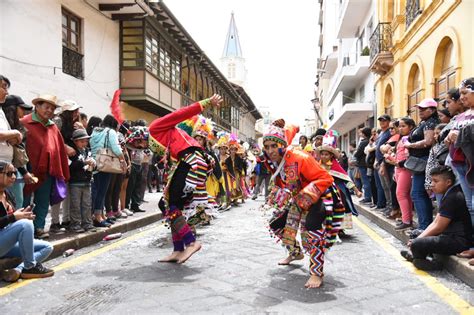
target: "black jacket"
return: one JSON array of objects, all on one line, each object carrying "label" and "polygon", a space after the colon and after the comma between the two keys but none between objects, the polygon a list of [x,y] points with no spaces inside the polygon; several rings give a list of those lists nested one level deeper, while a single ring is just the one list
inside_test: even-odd
[{"label": "black jacket", "polygon": [[456,142],[454,146],[456,148],[461,148],[465,156],[468,169],[466,176],[466,181],[470,187],[474,187],[474,124],[469,124],[461,129],[457,138]]},{"label": "black jacket", "polygon": [[70,170],[70,178],[69,183],[90,183],[92,178],[92,172],[84,169],[85,165],[86,165],[84,161],[92,155],[89,148],[84,149],[81,153],[75,146],[76,154],[72,157],[70,157],[71,163],[69,166]]},{"label": "black jacket", "polygon": [[[16,221],[14,214],[7,214],[7,211],[4,206],[3,203],[0,203],[0,229],[4,228],[10,224]],[[14,196],[7,191],[5,191],[7,202],[9,202],[14,207],[15,207]]]},{"label": "black jacket", "polygon": [[361,167],[367,167],[366,159],[366,155],[364,152],[365,147],[369,144],[369,140],[368,139],[365,139],[361,140],[353,156],[356,158],[356,166]]}]

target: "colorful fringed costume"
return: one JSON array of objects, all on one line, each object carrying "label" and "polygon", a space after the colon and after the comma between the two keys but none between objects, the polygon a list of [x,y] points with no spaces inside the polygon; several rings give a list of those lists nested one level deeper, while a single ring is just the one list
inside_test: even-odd
[{"label": "colorful fringed costume", "polygon": [[339,152],[336,148],[336,142],[337,132],[330,130],[323,136],[323,145],[315,149],[320,153],[325,151],[331,154],[331,161],[325,161],[321,158],[320,162],[321,166],[327,170],[333,178],[338,189],[341,199],[346,210],[343,226],[344,229],[348,229],[352,228],[352,215],[358,216],[358,212],[352,201],[351,190],[357,190],[355,185],[347,173],[338,162]]},{"label": "colorful fringed costume", "polygon": [[[224,187],[226,194],[226,198],[228,203],[233,203],[240,199],[247,198],[244,195],[244,185],[243,181],[245,180],[245,165],[243,159],[235,153],[233,158],[232,154],[227,157],[222,164]],[[229,139],[227,144],[229,148],[229,150],[234,149],[238,150],[239,146],[237,137],[233,134],[231,134],[228,139]]]},{"label": "colorful fringed costume", "polygon": [[[169,154],[173,160],[177,161],[177,164],[169,179],[167,186],[164,193],[164,200],[160,201],[160,207],[170,225],[173,239],[174,251],[181,251],[195,241],[195,237],[191,229],[187,223],[183,211],[192,215],[192,209],[196,210],[197,206],[201,204],[200,202],[207,203],[207,193],[205,190],[205,183],[208,166],[204,151],[198,142],[183,130],[176,127],[177,124],[198,114],[211,102],[207,99],[175,111],[163,117],[157,119],[151,123],[149,128],[150,138],[150,149],[162,155]],[[201,198],[204,193],[206,198]]]},{"label": "colorful fringed costume", "polygon": [[[323,273],[324,256],[325,250],[335,243],[344,214],[344,208],[341,202],[331,176],[319,164],[311,155],[298,149],[289,147],[281,151],[283,158],[277,169],[275,164],[269,167],[275,179],[274,186],[265,206],[274,209],[269,226],[272,234],[282,241],[283,245],[294,259],[302,254],[302,249],[295,237],[300,230],[303,249],[310,255],[310,274],[322,277]],[[291,126],[285,129],[286,135],[279,137],[285,139],[285,144],[291,142],[299,128]],[[274,134],[283,135],[273,128],[264,137],[264,145],[266,140],[275,141]]]}]

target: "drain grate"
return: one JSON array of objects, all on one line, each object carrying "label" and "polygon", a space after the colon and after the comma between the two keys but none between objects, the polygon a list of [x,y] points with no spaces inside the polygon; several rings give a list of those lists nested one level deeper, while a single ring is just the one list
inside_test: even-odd
[{"label": "drain grate", "polygon": [[62,304],[53,308],[45,313],[49,315],[58,314],[85,313],[91,312],[96,313],[102,311],[110,310],[110,306],[114,306],[120,302],[119,296],[119,292],[123,291],[126,288],[122,285],[107,284],[103,285],[96,285],[89,288],[68,294],[64,296],[66,301]]}]

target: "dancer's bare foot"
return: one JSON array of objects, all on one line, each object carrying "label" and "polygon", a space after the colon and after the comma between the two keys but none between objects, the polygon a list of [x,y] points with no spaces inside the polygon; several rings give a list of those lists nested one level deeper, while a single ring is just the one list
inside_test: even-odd
[{"label": "dancer's bare foot", "polygon": [[185,262],[195,253],[201,249],[201,245],[200,242],[196,241],[195,242],[190,244],[183,252],[181,252],[180,256],[177,262],[180,264],[184,263]]},{"label": "dancer's bare foot", "polygon": [[286,258],[280,261],[279,261],[278,265],[289,265],[292,261],[296,260],[300,260],[304,259],[304,253],[303,255],[302,253],[295,257],[294,257],[290,255]]},{"label": "dancer's bare foot", "polygon": [[178,262],[179,259],[182,252],[178,251],[173,251],[172,254],[166,257],[159,260],[157,261],[160,262]]},{"label": "dancer's bare foot", "polygon": [[322,277],[320,277],[316,275],[311,275],[307,282],[306,281],[305,287],[308,288],[318,288],[322,285],[323,281]]}]

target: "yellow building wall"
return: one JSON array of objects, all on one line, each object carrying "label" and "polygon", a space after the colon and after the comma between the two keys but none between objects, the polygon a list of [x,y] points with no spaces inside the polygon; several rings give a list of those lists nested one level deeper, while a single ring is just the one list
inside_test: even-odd
[{"label": "yellow building wall", "polygon": [[[420,4],[423,11],[409,27],[406,31],[403,17],[405,5],[405,1],[396,1],[395,8],[400,24],[394,29],[392,54],[395,56],[392,70],[378,79],[376,84],[377,110],[379,115],[384,112],[385,96],[386,87],[391,84],[393,96],[393,117],[399,117],[406,116],[408,107],[408,86],[409,72],[413,64],[417,63],[420,69],[421,93],[421,99],[435,96],[435,61],[440,62],[436,55],[437,49],[442,40],[447,36],[452,40],[455,53],[456,87],[462,79],[474,76],[474,39],[473,35],[474,25],[473,21],[474,11],[474,1],[468,0],[463,1],[459,0],[421,0]],[[378,16],[382,23],[386,16],[388,1],[379,1],[379,9]]]},{"label": "yellow building wall", "polygon": [[134,121],[139,119],[143,119],[146,120],[148,126],[154,119],[160,117],[158,116],[150,113],[139,109],[135,107],[131,106],[124,102],[121,102],[122,106],[121,106],[123,114],[126,120],[130,120]]}]

